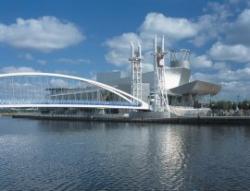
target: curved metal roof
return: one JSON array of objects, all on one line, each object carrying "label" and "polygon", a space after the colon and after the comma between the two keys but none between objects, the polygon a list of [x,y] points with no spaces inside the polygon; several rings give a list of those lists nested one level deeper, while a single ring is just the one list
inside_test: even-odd
[{"label": "curved metal roof", "polygon": [[173,88],[169,90],[170,94],[181,95],[189,94],[196,95],[214,95],[218,94],[221,89],[221,87],[220,85],[207,82],[203,81],[197,81],[199,80],[191,82],[190,82],[180,86]]}]

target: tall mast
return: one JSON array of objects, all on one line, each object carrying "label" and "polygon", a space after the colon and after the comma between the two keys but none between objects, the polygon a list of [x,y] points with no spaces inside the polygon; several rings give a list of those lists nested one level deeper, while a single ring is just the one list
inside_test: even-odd
[{"label": "tall mast", "polygon": [[165,79],[165,59],[164,59],[166,54],[165,49],[165,40],[163,35],[161,42],[161,46],[158,46],[157,36],[155,36],[154,47],[155,51],[154,52],[154,96],[155,94],[154,101],[153,110],[157,112],[160,112],[169,111],[168,99],[167,95]]},{"label": "tall mast", "polygon": [[134,45],[131,41],[131,56],[129,59],[129,60],[131,63],[131,94],[135,97],[142,99],[142,65],[141,61],[142,61],[141,45],[138,41],[136,49]]}]

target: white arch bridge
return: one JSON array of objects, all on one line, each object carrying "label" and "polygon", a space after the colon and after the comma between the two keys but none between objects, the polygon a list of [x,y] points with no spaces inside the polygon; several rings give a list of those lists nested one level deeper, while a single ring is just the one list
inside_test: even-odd
[{"label": "white arch bridge", "polygon": [[96,81],[74,76],[59,74],[30,72],[32,73],[18,73],[0,74],[0,108],[76,108],[92,108],[115,109],[149,110],[149,105],[145,102],[127,93],[116,88]]}]

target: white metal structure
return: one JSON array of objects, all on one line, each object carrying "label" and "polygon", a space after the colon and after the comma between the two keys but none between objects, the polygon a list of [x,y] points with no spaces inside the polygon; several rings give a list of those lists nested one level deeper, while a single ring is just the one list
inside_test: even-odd
[{"label": "white metal structure", "polygon": [[[127,109],[144,110],[149,110],[149,105],[143,101],[125,92],[108,85],[91,80],[79,77],[61,74],[29,72],[27,73],[18,73],[0,74],[0,108],[29,108],[33,107],[42,108],[92,108]],[[107,100],[107,95],[101,96],[104,91],[111,96],[110,100]],[[70,81],[67,87],[65,85],[67,81]],[[52,87],[51,83],[58,84]],[[74,84],[74,87],[69,85]],[[114,98],[117,100],[112,100]]]},{"label": "white metal structure", "polygon": [[184,49],[180,49],[182,50],[176,51],[174,50],[170,51],[170,61],[171,67],[184,68],[190,68],[190,61],[189,63],[190,58],[190,54],[191,54],[190,50]]},{"label": "white metal structure", "polygon": [[165,77],[165,59],[164,59],[166,54],[164,44],[164,36],[162,37],[161,46],[158,46],[158,43],[157,36],[155,36],[154,47],[154,92],[154,99],[153,110],[159,112],[169,111],[168,99],[167,95]]},{"label": "white metal structure", "polygon": [[129,58],[129,60],[131,63],[131,94],[135,97],[142,99],[142,67],[141,60],[142,62],[141,46],[139,42],[138,41],[138,46],[135,51],[135,48],[133,42],[131,42],[131,58]]}]

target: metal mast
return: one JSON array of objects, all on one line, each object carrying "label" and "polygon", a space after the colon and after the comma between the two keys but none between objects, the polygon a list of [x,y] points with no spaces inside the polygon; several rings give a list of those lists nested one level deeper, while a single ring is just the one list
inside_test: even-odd
[{"label": "metal mast", "polygon": [[139,42],[138,42],[136,50],[133,43],[131,41],[131,58],[129,58],[129,60],[131,63],[131,94],[135,97],[142,99],[142,67],[141,60],[142,62],[141,46]]},{"label": "metal mast", "polygon": [[154,47],[154,89],[155,93],[153,109],[154,111],[159,112],[169,111],[168,99],[167,95],[165,79],[165,60],[164,58],[166,54],[164,46],[164,36],[162,37],[161,46],[158,46],[157,36],[155,36]]}]

